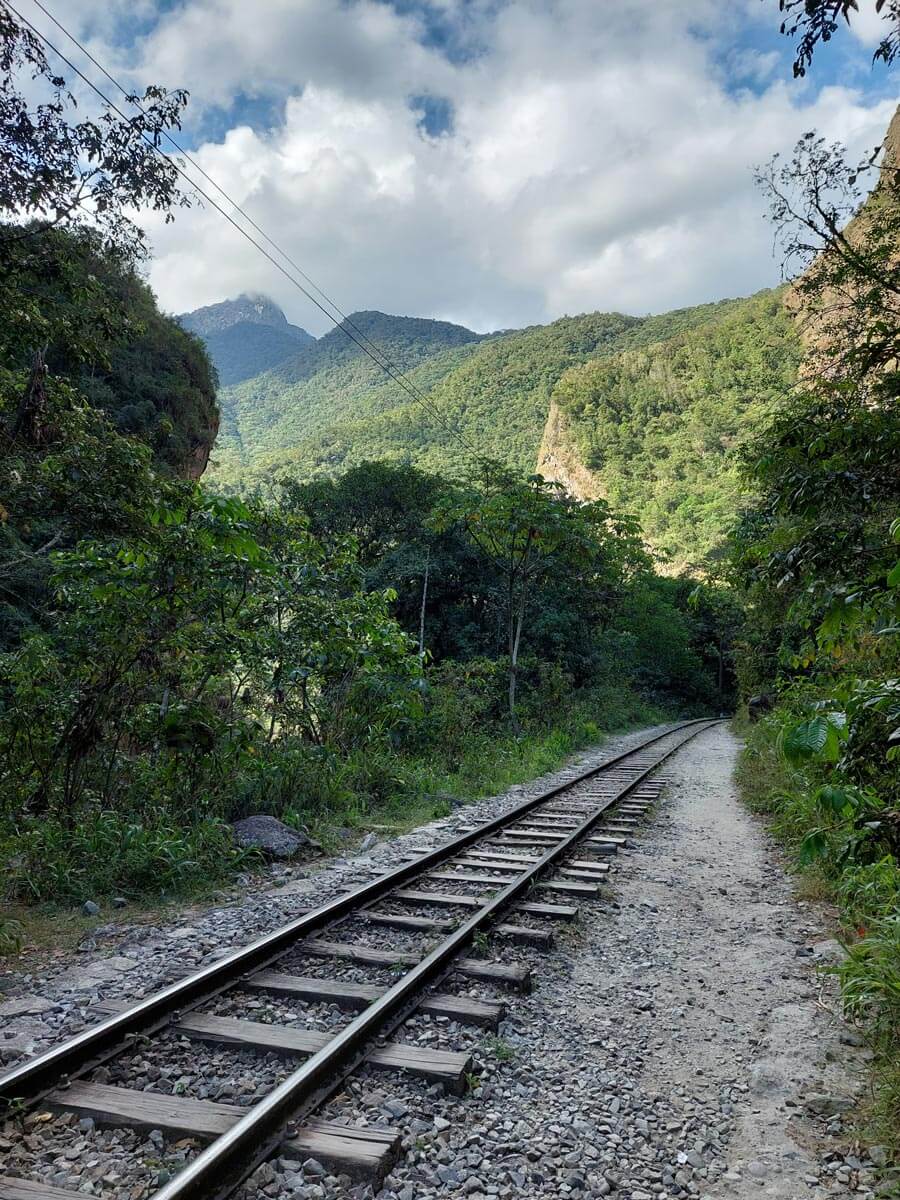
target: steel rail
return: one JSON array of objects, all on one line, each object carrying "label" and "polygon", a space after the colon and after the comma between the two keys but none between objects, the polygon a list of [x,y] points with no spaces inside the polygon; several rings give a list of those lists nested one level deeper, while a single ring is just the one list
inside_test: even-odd
[{"label": "steel rail", "polygon": [[[687,742],[718,722],[707,719],[603,802],[574,829],[498,893],[487,899],[485,905],[457,928],[381,996],[308,1059],[230,1129],[209,1145],[169,1183],[153,1195],[155,1200],[219,1200],[232,1194],[268,1154],[278,1132],[291,1124],[303,1102],[350,1061],[358,1061],[361,1048],[415,996],[451,966],[452,961],[469,943],[476,932],[491,924],[593,828],[611,806],[617,804]],[[685,728],[681,725],[604,764],[606,768]],[[592,771],[550,791],[554,795],[569,789],[597,772]]]},{"label": "steel rail", "polygon": [[326,903],[157,992],[0,1076],[0,1103],[16,1106],[39,1099],[41,1095],[127,1048],[134,1039],[178,1019],[185,1009],[209,999],[218,991],[233,985],[248,971],[267,966],[287,952],[293,942],[369,903],[506,825],[564,791],[611,768],[671,735],[693,726],[710,724],[709,717],[678,723],[561,784],[551,787],[503,814],[404,865],[398,867]]}]

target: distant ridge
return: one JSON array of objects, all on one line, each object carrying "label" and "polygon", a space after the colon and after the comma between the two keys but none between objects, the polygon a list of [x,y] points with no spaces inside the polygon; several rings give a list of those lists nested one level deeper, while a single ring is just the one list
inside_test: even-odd
[{"label": "distant ridge", "polygon": [[204,342],[216,368],[221,386],[231,386],[271,369],[316,341],[306,330],[289,323],[282,309],[266,296],[244,294],[236,298],[200,308],[176,317],[182,327],[200,337]]},{"label": "distant ridge", "polygon": [[301,480],[336,475],[368,459],[398,460],[454,477],[468,477],[474,466],[454,435],[456,430],[482,455],[526,476],[537,469],[584,498],[601,496],[640,520],[648,544],[668,555],[673,568],[698,567],[716,555],[743,502],[734,453],[794,386],[800,351],[797,329],[780,290],[642,317],[602,311],[561,318],[547,325],[481,335],[447,322],[366,311],[351,315],[352,326],[379,345],[429,403],[418,403],[337,327],[267,370],[219,392],[222,421],[210,472],[214,486],[239,492],[268,487],[284,473]]}]

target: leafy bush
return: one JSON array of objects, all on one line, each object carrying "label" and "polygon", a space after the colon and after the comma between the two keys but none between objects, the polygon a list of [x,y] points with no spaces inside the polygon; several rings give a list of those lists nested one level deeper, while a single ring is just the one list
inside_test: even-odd
[{"label": "leafy bush", "polygon": [[0,924],[0,957],[18,953],[22,949],[24,933],[21,923],[8,919],[1,919]]},{"label": "leafy bush", "polygon": [[120,894],[130,897],[191,892],[221,880],[257,860],[254,853],[236,848],[229,825],[210,817],[186,827],[165,810],[144,811],[139,819],[107,810],[83,813],[74,827],[52,817],[23,822],[6,848],[10,852],[8,890],[12,896],[29,902],[44,901],[77,903],[96,896]]}]

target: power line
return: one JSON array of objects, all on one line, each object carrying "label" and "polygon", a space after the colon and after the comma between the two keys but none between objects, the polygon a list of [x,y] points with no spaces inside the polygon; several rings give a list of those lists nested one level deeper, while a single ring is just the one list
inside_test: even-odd
[{"label": "power line", "polygon": [[[484,462],[479,452],[459,429],[454,429],[435,406],[377,344],[370,339],[342,310],[243,209],[180,145],[167,131],[160,128],[157,132],[163,134],[168,140],[233,207],[340,316],[340,321],[250,234],[214,199],[197,184],[174,159],[167,155],[147,133],[141,132],[142,139],[173,168],[190,186],[194,192],[205,200],[218,212],[306,297],[406,393],[430,413],[451,437],[456,439],[465,450]],[[42,32],[8,0],[3,0],[7,7],[113,111],[126,123],[129,117]],[[135,107],[147,117],[146,110],[39,0],[32,1]]]},{"label": "power line", "polygon": [[[360,329],[332,298],[320,288],[300,266],[274,239],[270,237],[246,211],[192,156],[168,130],[158,130],[168,141],[225,199],[269,245],[273,247],[298,274],[340,316],[341,321],[336,320],[332,314],[327,315],[339,325],[343,321],[396,371],[421,398],[423,403],[427,401],[403,370],[396,366],[378,344]],[[136,96],[128,92],[125,88],[97,59],[46,7],[40,0],[31,0],[72,42],[85,56],[117,89],[125,98],[145,116],[149,115]]]}]

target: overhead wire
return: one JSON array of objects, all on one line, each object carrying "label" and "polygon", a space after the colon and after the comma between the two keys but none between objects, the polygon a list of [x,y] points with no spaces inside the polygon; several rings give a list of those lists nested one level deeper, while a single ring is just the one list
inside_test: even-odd
[{"label": "overhead wire", "polygon": [[[324,301],[319,300],[277,260],[180,166],[176,160],[164,152],[154,139],[142,131],[142,139],[172,166],[198,196],[205,200],[270,262],[294,286],[410,397],[432,415],[445,431],[480,462],[486,461],[462,431],[449,424],[434,403],[411,381],[403,370],[374,342],[343,311],[216,181],[196,161],[167,130],[160,128],[156,132],[167,140],[226,200]],[[128,122],[130,118],[101,89],[9,0],[1,1],[122,120]],[[46,7],[40,0],[31,0],[116,88],[125,98],[145,116],[149,116],[146,109]]]}]

